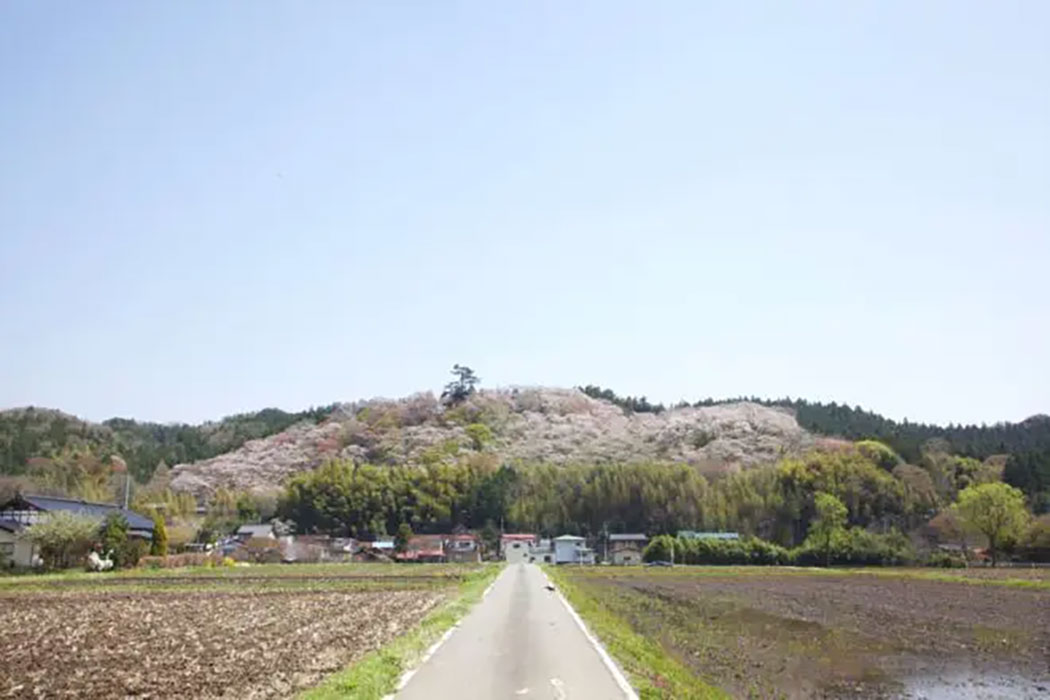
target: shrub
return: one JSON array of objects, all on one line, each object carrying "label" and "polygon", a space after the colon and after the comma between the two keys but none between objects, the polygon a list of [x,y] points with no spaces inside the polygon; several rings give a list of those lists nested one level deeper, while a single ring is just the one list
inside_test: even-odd
[{"label": "shrub", "polygon": [[470,439],[474,450],[480,451],[493,440],[493,434],[490,428],[486,425],[482,423],[472,423],[465,428],[465,432]]},{"label": "shrub", "polygon": [[782,565],[791,563],[791,553],[781,546],[753,537],[749,537],[733,540],[726,540],[710,538],[688,539],[664,535],[653,538],[643,553],[644,561],[674,561],[679,564],[698,565]]},{"label": "shrub", "polygon": [[1024,560],[1039,562],[1050,562],[1050,513],[1033,520],[1030,525],[1018,553]]},{"label": "shrub", "polygon": [[674,557],[676,542],[675,538],[669,535],[660,535],[652,539],[643,551],[643,560],[647,562],[658,561],[671,561]]},{"label": "shrub", "polygon": [[129,526],[126,518],[120,512],[110,512],[103,521],[100,536],[100,544],[104,555],[111,555],[114,560],[114,566],[121,566],[120,557],[121,551],[127,544]]},{"label": "shrub", "polygon": [[935,551],[928,556],[926,560],[926,566],[944,568],[965,568],[967,565],[965,558],[960,554],[953,553],[942,551]]},{"label": "shrub", "polygon": [[60,569],[79,565],[90,550],[98,536],[99,521],[59,510],[28,528],[27,534],[37,547],[44,567],[48,569]]},{"label": "shrub", "polygon": [[887,471],[891,471],[903,461],[893,449],[881,442],[874,440],[863,440],[856,443],[857,449],[867,458],[881,468]]},{"label": "shrub", "polygon": [[142,540],[128,537],[129,526],[126,517],[120,512],[110,512],[104,520],[100,536],[100,545],[104,556],[110,556],[117,568],[131,567],[136,566],[140,558],[148,552],[149,545]]},{"label": "shrub", "polygon": [[824,541],[817,542],[809,538],[792,553],[796,564],[809,566],[836,565],[861,566],[878,566],[899,565],[913,562],[915,557],[911,544],[905,536],[896,531],[883,535],[876,534],[860,528],[851,528],[835,531],[826,550]]},{"label": "shrub", "polygon": [[168,550],[168,539],[166,525],[163,517],[159,513],[154,515],[153,539],[152,539],[150,555],[163,556],[167,554]]},{"label": "shrub", "polygon": [[126,542],[121,551],[121,559],[120,566],[125,567],[134,567],[138,565],[142,557],[148,553],[149,549],[149,545],[143,540],[136,538],[129,538]]}]

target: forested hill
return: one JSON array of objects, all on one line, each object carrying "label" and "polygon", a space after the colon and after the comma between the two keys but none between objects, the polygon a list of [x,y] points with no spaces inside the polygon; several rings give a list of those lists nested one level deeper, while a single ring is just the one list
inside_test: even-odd
[{"label": "forested hill", "polygon": [[291,413],[273,408],[236,415],[198,425],[150,423],[115,417],[100,424],[88,422],[56,410],[31,407],[0,411],[0,474],[19,475],[26,471],[32,458],[57,456],[70,451],[88,452],[102,460],[116,454],[122,458],[135,478],[145,482],[161,462],[168,465],[205,459],[237,449],[247,441],[278,433],[303,420],[319,421],[334,409],[330,406]]},{"label": "forested hill", "polygon": [[[982,459],[995,455],[1050,451],[1050,415],[1037,415],[1018,423],[998,423],[991,425],[954,425],[942,426],[904,421],[899,422],[848,404],[811,402],[801,399],[766,399],[755,397],[740,397],[728,399],[704,399],[691,404],[685,401],[673,408],[714,406],[742,402],[786,408],[793,412],[800,426],[813,433],[853,440],[876,439],[889,445],[908,462],[919,462],[924,444],[937,439],[946,441],[945,450],[960,455]],[[645,397],[621,396],[609,389],[593,385],[579,387],[586,395],[616,404],[626,412],[645,412],[660,413],[668,409],[663,405],[650,403]]]},{"label": "forested hill", "polygon": [[[747,399],[768,406],[778,406],[791,409],[802,427],[815,433],[846,438],[851,440],[876,439],[891,446],[907,461],[915,463],[919,460],[923,446],[931,440],[939,439],[946,441],[950,452],[980,459],[999,454],[1015,454],[1050,450],[1050,416],[1038,415],[1018,423],[998,423],[991,425],[959,425],[939,426],[905,421],[897,422],[873,412],[834,403],[825,404],[791,399],[771,400]],[[714,405],[726,402],[707,399],[695,405]]]},{"label": "forested hill", "polygon": [[[434,397],[391,404],[368,402],[290,412],[270,408],[199,425],[143,423],[128,419],[111,419],[98,425],[52,409],[28,408],[0,411],[0,475],[22,475],[30,471],[33,458],[50,458],[63,471],[88,469],[78,459],[106,460],[119,454],[139,483],[147,483],[158,465],[201,465],[185,472],[216,472],[213,481],[225,465],[243,475],[277,460],[281,475],[312,466],[328,453],[329,442],[357,459],[380,464],[412,464],[441,441],[484,442],[441,411]],[[771,449],[803,444],[804,436],[786,438],[774,429],[767,444],[750,444],[751,436],[762,436],[778,420],[775,415],[747,415],[758,429],[737,438],[706,430],[685,412],[674,409],[650,424],[645,416],[668,410],[643,398],[622,397],[607,389],[586,385],[581,392],[601,403],[582,407],[564,390],[515,393],[483,406],[482,414],[495,412],[493,444],[503,458],[542,462],[567,460],[615,463],[652,459],[702,464],[759,459]],[[791,411],[798,426],[810,433],[853,440],[876,439],[892,447],[909,463],[920,463],[923,449],[939,439],[939,451],[981,459],[1003,454],[1012,454],[1003,477],[1029,494],[1050,492],[1050,416],[1035,416],[1019,423],[1000,423],[989,426],[940,426],[892,420],[872,412],[843,404],[749,398],[726,400],[705,399],[673,409],[739,406],[741,401]],[[272,438],[249,452],[240,448],[256,438]],[[275,487],[271,473],[259,478]],[[290,427],[305,421],[306,425],[286,434]],[[506,421],[522,423],[507,430]],[[643,420],[623,423],[631,415]]]}]

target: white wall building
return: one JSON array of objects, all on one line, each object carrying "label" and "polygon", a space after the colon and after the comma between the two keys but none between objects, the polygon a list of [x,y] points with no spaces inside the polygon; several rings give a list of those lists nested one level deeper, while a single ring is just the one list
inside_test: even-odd
[{"label": "white wall building", "polygon": [[594,564],[595,560],[593,550],[587,547],[585,538],[571,535],[563,535],[554,539],[554,555],[556,564]]},{"label": "white wall building", "polygon": [[521,534],[502,534],[500,540],[500,551],[503,559],[508,563],[529,562],[536,541],[536,535],[523,533]]},{"label": "white wall building", "polygon": [[12,520],[0,519],[0,566],[27,568],[37,563],[34,546],[25,531],[25,527],[21,524]]}]

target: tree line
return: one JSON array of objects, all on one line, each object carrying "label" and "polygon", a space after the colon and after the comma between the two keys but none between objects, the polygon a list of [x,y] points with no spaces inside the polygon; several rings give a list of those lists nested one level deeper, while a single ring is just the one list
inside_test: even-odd
[{"label": "tree line", "polygon": [[661,463],[607,465],[496,464],[492,455],[477,452],[451,464],[441,463],[420,467],[382,467],[337,460],[292,478],[277,507],[281,517],[293,520],[300,532],[323,532],[361,537],[393,533],[404,522],[416,532],[444,532],[458,526],[479,529],[491,524],[545,535],[574,534],[594,536],[604,532],[672,533],[683,529],[728,530],[756,536],[789,547],[803,542],[816,515],[816,493],[829,493],[845,504],[848,525],[876,531],[910,530],[927,521],[940,508],[952,503],[966,486],[998,481],[998,467],[971,458],[927,451],[916,465],[908,464],[884,444],[866,441],[782,460],[775,466],[744,471],[708,479],[690,465]]}]

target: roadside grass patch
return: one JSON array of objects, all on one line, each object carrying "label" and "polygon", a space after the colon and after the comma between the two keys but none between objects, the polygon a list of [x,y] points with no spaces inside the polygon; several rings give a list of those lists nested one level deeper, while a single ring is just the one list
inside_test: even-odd
[{"label": "roadside grass patch", "polygon": [[570,574],[555,567],[544,567],[550,577],[625,672],[641,699],[667,699],[704,700],[730,697],[722,691],[703,682],[688,668],[671,655],[656,641],[637,633],[626,620],[603,603],[604,595],[600,598],[587,588],[577,585]]},{"label": "roadside grass patch", "polygon": [[381,648],[367,655],[347,668],[328,677],[319,685],[300,694],[298,700],[334,700],[339,699],[378,700],[393,692],[399,679],[404,672],[418,664],[425,651],[465,615],[479,601],[485,590],[504,567],[500,564],[490,564],[475,569],[465,576],[454,596],[424,617],[418,625]]}]

